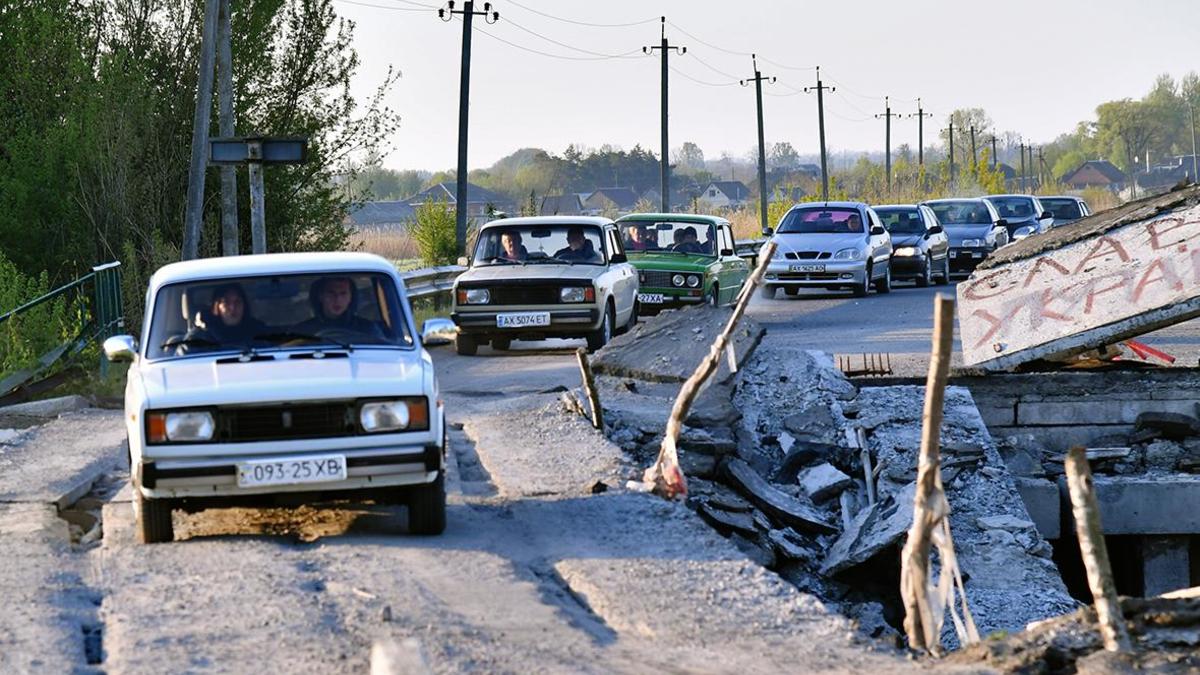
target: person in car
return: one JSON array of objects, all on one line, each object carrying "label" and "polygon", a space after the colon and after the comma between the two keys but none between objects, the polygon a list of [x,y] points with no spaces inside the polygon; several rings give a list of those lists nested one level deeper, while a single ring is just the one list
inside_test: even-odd
[{"label": "person in car", "polygon": [[674,250],[686,253],[701,253],[703,248],[698,241],[698,235],[695,228],[690,225],[680,230],[682,234],[680,242],[673,247]]},{"label": "person in car", "polygon": [[628,229],[629,237],[626,243],[626,249],[636,251],[656,250],[660,248],[654,238],[649,232],[645,223],[638,223]]},{"label": "person in car", "polygon": [[506,260],[515,261],[523,261],[527,259],[528,254],[526,248],[523,246],[521,234],[517,231],[513,230],[509,230],[502,233],[501,237],[502,253],[500,257]]},{"label": "person in car", "polygon": [[362,334],[367,337],[382,338],[382,332],[377,323],[356,315],[358,303],[357,287],[349,277],[326,277],[314,282],[310,288],[309,297],[314,316],[300,325],[297,330],[302,333],[320,336],[322,331],[336,330],[349,331]]},{"label": "person in car", "polygon": [[208,314],[204,321],[204,329],[214,338],[223,343],[244,343],[265,330],[265,325],[253,317],[245,292],[240,284],[230,283],[217,287],[213,292]]},{"label": "person in car", "polygon": [[862,233],[862,221],[858,214],[850,214],[846,221],[847,229],[848,232],[857,233]]},{"label": "person in car", "polygon": [[592,242],[586,238],[582,228],[572,226],[567,233],[567,240],[568,246],[557,251],[553,256],[562,260],[576,262],[589,261],[594,259],[596,254]]}]

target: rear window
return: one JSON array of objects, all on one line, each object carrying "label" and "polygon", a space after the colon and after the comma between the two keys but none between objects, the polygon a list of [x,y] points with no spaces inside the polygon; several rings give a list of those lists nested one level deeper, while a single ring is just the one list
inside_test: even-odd
[{"label": "rear window", "polygon": [[861,234],[865,232],[861,214],[857,209],[841,208],[812,208],[792,210],[785,216],[777,230],[780,233],[857,233]]},{"label": "rear window", "polygon": [[991,215],[987,208],[981,201],[951,201],[926,204],[934,213],[942,224],[947,227],[953,227],[957,225],[992,224]]},{"label": "rear window", "polygon": [[1039,215],[1035,213],[1034,203],[1032,199],[1027,197],[994,197],[988,199],[996,209],[1000,217],[1006,219],[1025,219],[1035,217]]},{"label": "rear window", "polygon": [[1049,211],[1056,220],[1071,220],[1078,219],[1083,217],[1077,201],[1070,199],[1048,199],[1044,198],[1040,200],[1045,208]]},{"label": "rear window", "polygon": [[891,233],[908,234],[923,234],[926,228],[917,209],[913,208],[876,208],[875,210],[885,228]]}]

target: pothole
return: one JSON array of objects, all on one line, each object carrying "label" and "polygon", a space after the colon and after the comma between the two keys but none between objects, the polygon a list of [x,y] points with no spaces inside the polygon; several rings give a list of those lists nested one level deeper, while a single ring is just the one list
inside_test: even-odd
[{"label": "pothole", "polygon": [[104,661],[103,632],[103,625],[99,623],[82,623],[81,628],[85,660],[88,665],[101,665]]},{"label": "pothole", "polygon": [[87,493],[70,505],[59,510],[58,514],[61,519],[67,522],[71,543],[78,546],[87,547],[97,544],[103,536],[102,511],[104,504],[110,501],[124,486],[128,481],[128,473],[122,470],[103,474],[96,479]]},{"label": "pothole", "polygon": [[458,465],[461,488],[464,494],[474,496],[492,496],[497,492],[489,472],[483,464],[476,450],[476,445],[473,439],[461,430],[453,429],[449,432],[449,442]]}]

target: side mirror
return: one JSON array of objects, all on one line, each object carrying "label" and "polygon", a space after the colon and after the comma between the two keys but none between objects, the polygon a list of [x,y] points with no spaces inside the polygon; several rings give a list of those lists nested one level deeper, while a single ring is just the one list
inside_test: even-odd
[{"label": "side mirror", "polygon": [[435,317],[424,321],[421,328],[421,339],[424,346],[449,344],[453,341],[457,333],[457,329],[454,323],[450,319],[439,317]]},{"label": "side mirror", "polygon": [[774,232],[773,228],[768,226],[768,227],[763,228],[762,233],[764,237],[768,237],[772,236]]},{"label": "side mirror", "polygon": [[1052,213],[1048,211],[1044,211],[1041,215],[1039,219],[1050,219],[1054,218]]},{"label": "side mirror", "polygon": [[886,234],[886,229],[881,225],[875,225],[870,228],[869,234],[874,236]]},{"label": "side mirror", "polygon": [[998,226],[1002,227],[1006,227],[1008,226],[1008,222],[1005,218],[1001,218],[996,221],[995,225]]},{"label": "side mirror", "polygon": [[137,348],[135,339],[129,335],[118,335],[106,339],[102,346],[103,351],[107,359],[111,362],[132,362],[136,357]]},{"label": "side mirror", "polygon": [[614,253],[610,258],[610,264],[626,263],[628,260],[627,256],[623,253]]},{"label": "side mirror", "polygon": [[461,256],[457,258],[456,265],[464,267],[469,267],[470,263],[469,259],[465,256]]},{"label": "side mirror", "polygon": [[727,248],[720,251],[720,255],[723,257],[730,257],[735,255],[734,249]]},{"label": "side mirror", "polygon": [[928,233],[932,235],[944,233],[944,228],[940,225],[934,225],[928,229]]}]

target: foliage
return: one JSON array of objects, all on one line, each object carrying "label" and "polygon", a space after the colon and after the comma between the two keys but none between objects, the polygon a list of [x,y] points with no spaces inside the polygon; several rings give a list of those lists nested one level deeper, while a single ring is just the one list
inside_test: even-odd
[{"label": "foliage", "polygon": [[422,262],[428,266],[453,265],[458,255],[456,244],[456,218],[454,209],[449,206],[447,202],[429,200],[417,206],[413,222],[408,231],[415,243]]},{"label": "foliage", "polygon": [[699,171],[703,171],[705,167],[704,154],[700,147],[694,142],[688,141],[684,143],[672,153],[672,160],[677,166],[677,170],[692,173]]},{"label": "foliage", "polygon": [[[73,337],[82,324],[80,314],[84,305],[68,291],[68,294],[42,304],[0,323],[0,378],[35,364],[39,357]],[[48,274],[44,272],[36,276],[23,275],[15,265],[0,253],[0,314],[10,311],[51,291]]]}]

